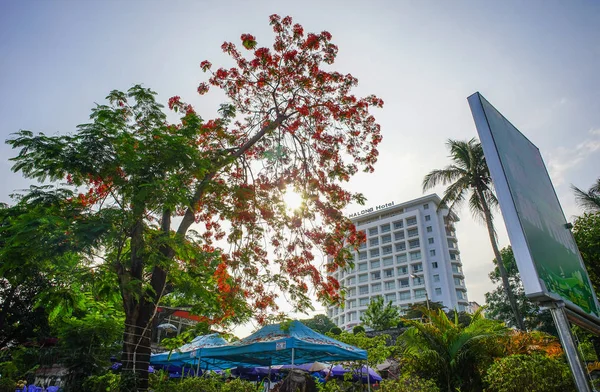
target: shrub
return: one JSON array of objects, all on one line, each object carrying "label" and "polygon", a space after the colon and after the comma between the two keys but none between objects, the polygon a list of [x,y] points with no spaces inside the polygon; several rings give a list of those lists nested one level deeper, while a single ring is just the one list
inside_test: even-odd
[{"label": "shrub", "polygon": [[11,379],[6,377],[2,377],[1,379],[0,377],[0,392],[14,392],[16,388],[16,383],[15,381]]},{"label": "shrub", "polygon": [[339,335],[343,332],[342,331],[339,327],[333,327],[332,329],[331,327],[330,333],[334,334],[335,335]]},{"label": "shrub", "polygon": [[353,328],[353,332],[355,335],[362,332],[365,332],[365,328],[364,327],[360,325],[357,325]]},{"label": "shrub", "polygon": [[484,380],[487,385],[486,392],[520,392],[524,391],[533,392],[567,392],[575,390],[575,388],[569,367],[563,362],[557,359],[554,359],[541,354],[534,354],[528,355],[518,354],[506,357],[499,360],[489,367]]},{"label": "shrub", "polygon": [[83,390],[89,392],[117,392],[119,389],[120,380],[120,376],[111,372],[98,376],[91,376],[86,379],[83,383]]},{"label": "shrub", "polygon": [[383,392],[439,392],[440,390],[434,381],[428,379],[424,379],[415,375],[407,374],[401,378],[396,380],[383,380],[380,384],[380,391]]},{"label": "shrub", "polygon": [[186,378],[183,380],[170,380],[159,377],[150,377],[149,382],[150,382],[149,389],[155,392],[246,392],[256,390],[256,385],[250,382],[239,379],[234,379],[226,381],[220,376],[197,377]]}]

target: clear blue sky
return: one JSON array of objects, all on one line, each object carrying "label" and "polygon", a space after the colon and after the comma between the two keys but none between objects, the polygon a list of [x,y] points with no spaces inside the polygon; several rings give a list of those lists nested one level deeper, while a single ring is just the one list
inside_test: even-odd
[{"label": "clear blue sky", "polygon": [[[74,131],[75,125],[85,121],[94,102],[100,102],[111,89],[125,89],[135,83],[143,83],[159,92],[163,101],[176,94],[195,104],[199,112],[209,119],[222,98],[218,93],[200,98],[195,93],[198,82],[204,79],[198,63],[207,58],[218,66],[226,60],[219,47],[224,40],[237,41],[241,33],[250,32],[257,36],[259,44],[272,42],[268,16],[273,13],[292,16],[309,31],[329,30],[340,48],[336,69],[354,74],[360,79],[359,94],[375,93],[386,101],[384,109],[376,113],[384,137],[375,174],[357,177],[349,186],[363,191],[373,205],[419,197],[422,177],[430,170],[448,164],[444,143],[447,138],[472,138],[476,133],[465,97],[478,90],[541,149],[568,218],[579,213],[568,187],[571,182],[586,188],[600,175],[600,3],[592,1],[298,1],[294,2],[276,1],[26,1],[4,0],[0,2],[0,135],[3,139],[20,128],[49,133]],[[484,228],[473,222],[465,209],[457,229],[470,298],[483,303],[483,294],[490,289],[487,277],[492,259]],[[0,148],[0,200],[7,201],[8,194],[28,183],[9,170],[12,151],[3,144]],[[500,229],[502,246],[507,244],[506,235]]]}]

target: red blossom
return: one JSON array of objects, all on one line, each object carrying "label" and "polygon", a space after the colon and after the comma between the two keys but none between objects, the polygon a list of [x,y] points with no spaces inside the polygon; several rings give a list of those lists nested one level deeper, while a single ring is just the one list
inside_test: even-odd
[{"label": "red blossom", "polygon": [[174,96],[170,98],[169,98],[168,102],[168,106],[171,110],[172,109],[180,103],[180,97],[178,96]]},{"label": "red blossom", "polygon": [[211,69],[212,63],[206,60],[205,60],[200,63],[200,68],[205,72]]}]

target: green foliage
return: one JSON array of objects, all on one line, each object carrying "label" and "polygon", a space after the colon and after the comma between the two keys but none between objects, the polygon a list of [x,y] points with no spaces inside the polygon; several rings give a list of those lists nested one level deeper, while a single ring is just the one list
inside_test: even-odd
[{"label": "green foliage", "polygon": [[380,387],[379,391],[384,392],[439,392],[440,390],[434,381],[422,378],[416,375],[405,374],[400,378],[396,380],[384,380],[380,383]]},{"label": "green foliage", "polygon": [[591,186],[587,192],[580,189],[572,185],[572,190],[574,191],[575,197],[580,207],[587,211],[592,212],[600,212],[600,178],[598,178],[595,183]]},{"label": "green foliage", "polygon": [[109,372],[102,375],[96,376],[91,376],[84,380],[82,387],[84,391],[89,392],[116,392],[119,390],[120,380],[120,375]]},{"label": "green foliage", "polygon": [[428,309],[427,305],[429,306],[429,310],[434,312],[444,309],[443,303],[438,302],[433,302],[429,301],[428,304],[416,303],[410,304],[403,317],[403,318],[408,319],[421,319],[423,320],[426,316]]},{"label": "green foliage", "polygon": [[571,373],[568,366],[563,362],[540,354],[526,355],[519,354],[506,357],[497,361],[489,368],[485,377],[485,382],[487,386],[486,392],[519,392],[523,391],[532,392],[569,392],[575,390]]},{"label": "green foliage", "polygon": [[329,334],[333,335],[334,336],[339,336],[342,332],[342,330],[337,326],[330,329]]},{"label": "green foliage", "polygon": [[16,388],[16,382],[12,379],[7,377],[4,377],[0,378],[0,392],[14,392]]},{"label": "green foliage", "polygon": [[482,387],[482,375],[487,367],[492,363],[494,357],[500,354],[502,349],[501,340],[508,333],[508,329],[500,322],[483,318],[480,312],[474,314],[471,322],[467,327],[450,319],[441,309],[436,312],[426,313],[429,322],[409,321],[410,327],[401,335],[397,342],[402,352],[402,359],[405,363],[404,370],[419,376],[436,380],[438,386],[449,391],[454,391],[460,388],[461,392],[479,391]]},{"label": "green foliage", "polygon": [[360,318],[363,324],[375,330],[383,330],[395,327],[400,319],[400,315],[397,307],[395,307],[390,301],[388,304],[384,304],[384,299],[380,295],[371,300],[368,307],[365,312]]},{"label": "green foliage", "polygon": [[576,218],[573,228],[573,234],[582,257],[590,278],[592,284],[596,292],[600,292],[600,212],[594,213],[587,213]]},{"label": "green foliage", "polygon": [[318,314],[320,315],[316,315],[310,319],[300,320],[302,323],[313,330],[322,334],[329,332],[336,325],[327,316],[323,314]]},{"label": "green foliage", "polygon": [[209,375],[198,378],[185,378],[182,380],[169,380],[168,377],[151,375],[149,388],[155,392],[247,392],[256,390],[256,384],[240,379],[229,379],[225,380],[223,377],[215,375]]},{"label": "green foliage", "polygon": [[365,328],[364,327],[360,325],[356,325],[352,330],[355,335],[360,333],[364,333],[365,332]]},{"label": "green foliage", "polygon": [[[528,330],[537,330],[552,334],[556,336],[557,333],[549,310],[543,310],[535,303],[529,300],[525,295],[524,289],[517,266],[515,258],[511,247],[508,246],[500,250],[502,260],[506,270],[511,287],[521,314],[523,316],[525,325]],[[505,322],[509,326],[516,327],[515,319],[504,288],[501,282],[501,278],[496,259],[494,259],[495,268],[489,275],[491,282],[497,285],[496,289],[485,294],[486,302],[486,317],[498,320]]]},{"label": "green foliage", "polygon": [[353,333],[343,331],[339,335],[335,335],[329,332],[327,335],[342,342],[368,351],[368,359],[367,364],[372,367],[383,362],[397,352],[396,347],[388,345],[389,335],[385,334],[377,335],[373,337],[369,337],[363,332],[355,334]]}]

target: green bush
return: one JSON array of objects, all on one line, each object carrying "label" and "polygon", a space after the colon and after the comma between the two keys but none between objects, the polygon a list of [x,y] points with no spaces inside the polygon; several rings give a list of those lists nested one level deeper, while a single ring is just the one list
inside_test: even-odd
[{"label": "green bush", "polygon": [[487,385],[486,392],[567,392],[574,391],[575,388],[570,370],[566,364],[559,360],[551,358],[541,354],[523,355],[525,354],[517,354],[500,359],[488,368],[484,381]]},{"label": "green bush", "polygon": [[384,392],[438,392],[440,391],[435,382],[431,380],[421,378],[415,375],[408,375],[408,374],[397,380],[384,380],[380,383],[380,387],[379,391]]},{"label": "green bush", "polygon": [[14,392],[16,388],[16,382],[13,380],[7,377],[4,377],[0,378],[0,392]]},{"label": "green bush", "polygon": [[365,328],[364,327],[360,325],[357,325],[353,328],[353,332],[355,335],[362,332],[365,332]]},{"label": "green bush", "polygon": [[256,390],[256,385],[250,382],[238,379],[226,380],[219,376],[214,376],[186,378],[182,380],[169,380],[159,375],[150,377],[149,382],[149,389],[155,392],[247,392]]},{"label": "green bush", "polygon": [[342,332],[342,330],[338,327],[333,327],[332,329],[331,327],[330,333],[336,335],[340,335]]},{"label": "green bush", "polygon": [[83,383],[83,390],[87,392],[117,392],[119,389],[120,379],[120,375],[110,372],[103,375],[97,376],[91,376],[86,379]]}]

